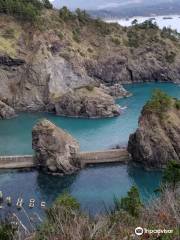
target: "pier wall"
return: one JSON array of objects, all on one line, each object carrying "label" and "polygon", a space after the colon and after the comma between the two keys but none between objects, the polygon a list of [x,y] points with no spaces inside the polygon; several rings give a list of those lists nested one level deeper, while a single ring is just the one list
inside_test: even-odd
[{"label": "pier wall", "polygon": [[[81,166],[82,167],[83,167],[89,164],[110,163],[116,162],[120,162],[125,163],[129,161],[130,157],[130,156],[126,149],[116,149],[114,150],[97,151],[93,152],[81,152],[75,155],[74,158],[80,162]],[[29,168],[33,168],[37,167],[33,155],[24,155],[20,156],[0,156],[0,169],[12,169]]]},{"label": "pier wall", "polygon": [[0,156],[0,169],[13,169],[28,168],[32,168],[36,167],[34,159],[35,158],[31,155],[24,155],[20,156]]}]

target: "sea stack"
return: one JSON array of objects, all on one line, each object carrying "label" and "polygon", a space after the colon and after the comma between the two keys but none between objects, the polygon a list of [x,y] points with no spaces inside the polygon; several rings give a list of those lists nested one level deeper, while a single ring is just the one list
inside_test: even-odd
[{"label": "sea stack", "polygon": [[79,163],[75,161],[75,156],[79,149],[79,143],[69,134],[49,121],[45,119],[37,123],[34,127],[32,131],[32,146],[35,152],[35,158],[38,166],[43,170],[49,173],[56,174],[66,175],[71,174],[77,171],[79,167]]},{"label": "sea stack", "polygon": [[133,162],[142,164],[146,168],[164,168],[169,161],[173,160],[180,161],[180,100],[176,100],[171,98],[164,93],[159,91],[157,91],[149,102],[145,105],[143,109],[139,120],[139,124],[138,128],[134,134],[130,135],[128,146],[128,150],[132,157]]}]

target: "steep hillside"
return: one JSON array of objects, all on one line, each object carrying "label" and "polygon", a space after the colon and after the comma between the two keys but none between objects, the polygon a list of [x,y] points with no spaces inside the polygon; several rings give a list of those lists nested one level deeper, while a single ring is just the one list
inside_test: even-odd
[{"label": "steep hillside", "polygon": [[[178,34],[167,29],[160,31],[158,27],[149,22],[129,28],[122,27],[117,24],[109,24],[105,23],[100,20],[93,20],[83,11],[77,10],[76,13],[70,13],[68,9],[64,8],[59,11],[43,8],[34,21],[20,19],[15,15],[11,16],[3,13],[0,14],[0,100],[13,107],[17,110],[34,111],[44,110],[55,111],[55,104],[59,103],[63,97],[73,89],[85,88],[89,90],[91,97],[93,87],[98,87],[100,91],[104,94],[103,88],[99,87],[101,83],[111,85],[118,83],[125,83],[149,81],[161,81],[180,82],[180,42]],[[69,115],[65,110],[64,115]],[[108,106],[103,102],[105,106],[104,109]],[[99,91],[93,91],[95,94]],[[95,106],[99,106],[98,102]]]}]

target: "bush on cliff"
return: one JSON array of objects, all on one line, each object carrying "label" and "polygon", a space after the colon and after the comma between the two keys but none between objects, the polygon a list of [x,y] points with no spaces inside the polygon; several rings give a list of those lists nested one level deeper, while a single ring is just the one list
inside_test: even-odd
[{"label": "bush on cliff", "polygon": [[157,114],[161,117],[163,117],[164,113],[172,106],[172,98],[169,96],[164,92],[160,90],[155,90],[152,95],[151,99],[147,102],[143,109],[143,111],[148,112],[153,112]]},{"label": "bush on cliff", "polygon": [[43,8],[48,8],[48,9],[52,8],[52,4],[48,1],[50,0],[0,0],[0,13],[4,13],[5,14],[14,16],[19,19],[24,20],[31,21],[35,21]]},{"label": "bush on cliff", "polygon": [[170,161],[167,166],[165,170],[164,169],[163,178],[163,184],[168,185],[174,190],[172,191],[174,191],[180,182],[180,163],[179,163],[175,161]]},{"label": "bush on cliff", "polygon": [[122,209],[126,211],[131,215],[134,217],[138,217],[142,206],[138,189],[134,186],[129,190],[129,191],[127,195],[127,197],[122,198],[120,202],[120,209]]}]

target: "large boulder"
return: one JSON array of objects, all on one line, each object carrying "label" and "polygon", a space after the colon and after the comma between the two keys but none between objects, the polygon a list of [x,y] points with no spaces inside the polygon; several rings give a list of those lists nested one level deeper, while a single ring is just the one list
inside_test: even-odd
[{"label": "large boulder", "polygon": [[77,141],[69,134],[60,128],[59,128],[49,121],[47,120],[42,120],[35,125],[32,131],[32,146],[35,152],[35,158],[40,168],[50,173],[67,174],[71,174],[78,170],[79,164],[75,159],[75,155],[79,150],[79,145]]},{"label": "large boulder", "polygon": [[5,102],[0,101],[0,119],[8,119],[12,118],[16,116],[16,114],[13,108],[4,103]]},{"label": "large boulder", "polygon": [[[161,110],[158,110],[158,112],[150,111],[145,107],[143,110],[139,120],[139,124],[138,128],[134,134],[130,135],[128,146],[128,150],[131,154],[134,162],[142,164],[146,168],[162,168],[167,165],[168,161],[173,160],[180,161],[180,112],[179,108],[180,106],[180,102],[175,103],[172,99],[171,105],[164,113],[160,113]],[[177,105],[176,107],[173,105]]]},{"label": "large boulder", "polygon": [[97,87],[87,86],[88,87],[84,87],[76,89],[75,89],[63,95],[55,104],[55,109],[57,114],[60,115],[79,117],[92,118],[101,118],[118,116],[120,114],[120,110],[118,105],[116,105],[114,99],[109,95],[105,93],[102,89]]}]

